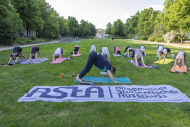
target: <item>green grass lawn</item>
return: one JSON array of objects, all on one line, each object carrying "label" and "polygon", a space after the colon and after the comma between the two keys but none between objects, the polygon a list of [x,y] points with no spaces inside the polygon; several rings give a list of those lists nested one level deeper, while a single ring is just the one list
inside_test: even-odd
[{"label": "green grass lawn", "polygon": [[[42,101],[22,103],[24,102],[16,102],[34,86],[65,86],[80,85],[74,82],[76,77],[70,76],[74,73],[79,74],[86,64],[90,51],[91,45],[96,45],[98,53],[102,47],[108,47],[110,52],[112,65],[117,67],[116,77],[129,77],[132,82],[125,85],[145,85],[143,86],[152,85],[170,85],[178,89],[190,98],[190,73],[188,69],[187,74],[180,74],[170,73],[170,70],[173,66],[173,62],[165,65],[155,64],[161,68],[159,69],[138,68],[127,61],[131,58],[121,57],[114,57],[113,54],[115,46],[119,46],[123,54],[126,46],[130,46],[133,48],[140,48],[142,43],[130,40],[115,39],[113,44],[109,39],[93,39],[89,40],[84,40],[80,43],[58,43],[42,45],[39,46],[43,58],[50,58],[49,60],[43,63],[39,64],[23,65],[19,64],[11,66],[5,66],[7,67],[0,66],[0,126],[32,126],[30,127],[37,126],[56,126],[87,127],[91,126],[98,127],[111,127],[142,126],[146,127],[150,126],[161,127],[190,127],[190,103],[150,103],[128,102],[83,102],[85,103],[67,102],[58,103],[52,102],[40,102]],[[67,60],[59,64],[51,64],[53,55],[57,47],[63,47],[65,57],[70,57],[73,50],[76,44],[80,45],[80,50],[82,54],[80,57],[73,57],[74,60]],[[145,46],[148,57],[144,57],[145,64],[150,65],[157,61],[159,57],[156,57],[158,44],[142,44]],[[188,49],[169,46],[164,46],[170,48],[173,54],[177,55],[178,51],[185,51],[187,54],[187,67],[190,67],[190,50]],[[0,63],[8,63],[12,50],[0,51]],[[99,68],[93,67],[89,73],[85,76],[96,76],[101,77]],[[31,47],[23,48],[23,54],[28,58],[31,51]],[[117,84],[101,84],[96,83],[96,85],[119,85]],[[60,73],[64,73],[65,77],[63,80]],[[105,75],[103,76],[107,77],[109,76]]]}]

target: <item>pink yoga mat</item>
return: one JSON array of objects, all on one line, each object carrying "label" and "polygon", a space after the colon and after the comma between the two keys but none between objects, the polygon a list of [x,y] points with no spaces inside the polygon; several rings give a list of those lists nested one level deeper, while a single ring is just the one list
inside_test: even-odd
[{"label": "pink yoga mat", "polygon": [[64,61],[68,58],[62,58],[61,62],[60,61],[61,58],[59,58],[57,59],[52,62],[49,63],[54,63],[54,64],[63,62]]},{"label": "pink yoga mat", "polygon": [[75,54],[71,56],[74,56],[72,57],[83,55],[81,54]]}]

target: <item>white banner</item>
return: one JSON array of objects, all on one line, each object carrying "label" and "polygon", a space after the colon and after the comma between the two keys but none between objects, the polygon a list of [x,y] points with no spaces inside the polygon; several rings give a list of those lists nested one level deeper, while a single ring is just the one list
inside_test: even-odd
[{"label": "white banner", "polygon": [[187,96],[177,89],[171,86],[167,85],[161,85],[139,86],[135,85],[107,86],[94,86],[82,85],[79,85],[75,86],[38,86],[34,87],[30,90],[28,94],[26,94],[17,101],[20,102],[24,102],[41,101],[62,102],[66,101],[77,102],[95,101],[112,102],[177,102],[175,103],[184,102],[190,102],[190,100]]}]

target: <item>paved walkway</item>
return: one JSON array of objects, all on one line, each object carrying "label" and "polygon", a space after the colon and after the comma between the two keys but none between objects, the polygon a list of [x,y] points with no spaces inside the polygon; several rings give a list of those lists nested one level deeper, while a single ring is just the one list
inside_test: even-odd
[{"label": "paved walkway", "polygon": [[[54,41],[52,42],[47,42],[34,44],[20,45],[16,45],[20,47],[26,47],[33,46],[46,44],[55,43],[59,43],[59,41]],[[9,50],[14,48],[15,47],[17,46],[2,46],[0,47],[0,51]]]},{"label": "paved walkway", "polygon": [[138,41],[141,42],[149,44],[152,44],[165,45],[177,47],[188,48],[190,49],[190,44],[183,43],[185,44],[177,43],[168,43],[156,42],[152,42],[139,40],[127,39],[128,40]]}]

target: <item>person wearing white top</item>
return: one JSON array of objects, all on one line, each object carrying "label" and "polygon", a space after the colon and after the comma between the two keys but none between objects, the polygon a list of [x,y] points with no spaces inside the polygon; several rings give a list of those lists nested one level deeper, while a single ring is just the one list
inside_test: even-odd
[{"label": "person wearing white top", "polygon": [[108,47],[102,47],[101,52],[101,53],[110,63],[110,56]]},{"label": "person wearing white top", "polygon": [[95,51],[96,53],[97,47],[96,49],[96,45],[92,45],[91,48],[90,52]]},{"label": "person wearing white top", "polygon": [[142,54],[146,56],[145,48],[146,47],[142,46],[140,48]]},{"label": "person wearing white top", "polygon": [[57,58],[61,57],[59,58],[61,58],[60,61],[63,57],[63,48],[59,47],[58,47],[55,52],[53,56],[53,61]]},{"label": "person wearing white top", "polygon": [[163,45],[159,45],[158,48],[157,57],[159,57],[159,51],[163,50],[164,46]]}]

